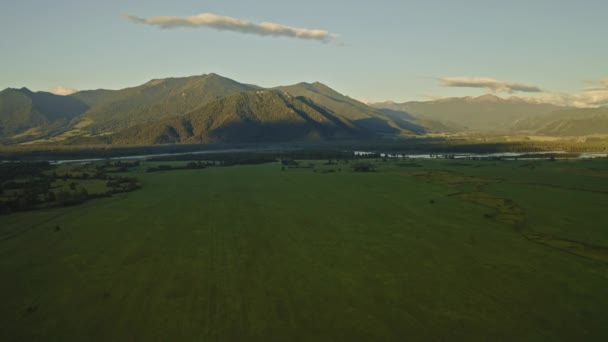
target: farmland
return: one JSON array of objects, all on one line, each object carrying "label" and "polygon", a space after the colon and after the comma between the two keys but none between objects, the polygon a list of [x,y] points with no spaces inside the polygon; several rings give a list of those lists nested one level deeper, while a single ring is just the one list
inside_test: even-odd
[{"label": "farmland", "polygon": [[[137,179],[141,189],[85,201],[78,205],[0,215],[0,291],[2,295],[0,340],[116,340],[405,340],[606,340],[608,336],[608,231],[608,160],[515,161],[393,160],[367,160],[371,172],[354,172],[356,160],[297,161],[301,167],[271,163],[188,169],[185,162],[148,162],[117,172],[115,176]],[[93,188],[104,186],[99,181],[87,180]],[[70,188],[58,179],[53,187]]]}]

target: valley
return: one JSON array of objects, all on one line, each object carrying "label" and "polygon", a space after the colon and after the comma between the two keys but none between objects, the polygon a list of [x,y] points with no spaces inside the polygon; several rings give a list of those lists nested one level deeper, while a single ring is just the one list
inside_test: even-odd
[{"label": "valley", "polygon": [[4,1],[0,18],[0,342],[59,341],[303,341],[608,341],[608,86],[607,1],[318,1],[118,1]]},{"label": "valley", "polygon": [[[608,188],[606,160],[571,161],[466,161],[415,159],[346,159],[336,156],[329,160],[295,159],[301,167],[285,167],[288,163],[269,162],[257,165],[214,166],[198,169],[178,169],[192,163],[179,156],[169,156],[174,161],[145,161],[115,175],[139,179],[141,190],[88,201],[80,205],[0,215],[0,277],[11,280],[0,283],[0,291],[6,295],[0,314],[5,326],[0,335],[3,340],[61,339],[66,340],[163,339],[250,340],[272,335],[280,339],[298,335],[302,340],[367,338],[393,340],[405,335],[427,340],[495,337],[503,339],[569,339],[602,340],[608,335],[603,314],[606,306],[607,254],[605,203]],[[229,157],[193,155],[187,159],[209,162]],[[374,172],[356,172],[356,163],[372,164]],[[60,166],[66,168],[83,168],[82,164]],[[145,172],[164,165],[159,172]]]}]

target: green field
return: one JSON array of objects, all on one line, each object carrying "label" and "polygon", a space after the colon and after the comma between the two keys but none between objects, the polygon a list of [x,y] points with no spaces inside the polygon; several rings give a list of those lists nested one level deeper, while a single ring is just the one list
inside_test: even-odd
[{"label": "green field", "polygon": [[377,160],[377,172],[353,172],[350,164],[325,165],[317,161],[315,169],[281,169],[280,163],[147,173],[150,162],[122,175],[139,178],[143,189],[70,207],[16,213],[0,217],[0,311],[0,341],[287,341],[522,340],[607,341],[608,333],[608,161],[525,161]]}]

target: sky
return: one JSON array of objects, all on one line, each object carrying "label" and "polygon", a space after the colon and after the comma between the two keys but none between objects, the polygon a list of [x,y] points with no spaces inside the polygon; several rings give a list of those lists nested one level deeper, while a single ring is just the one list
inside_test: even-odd
[{"label": "sky", "polygon": [[455,96],[476,96],[488,93],[504,96],[530,96],[557,103],[588,105],[608,104],[608,45],[606,41],[608,4],[607,0],[449,1],[378,0],[374,1],[310,0],[305,1],[275,0],[240,1],[228,0],[145,0],[111,0],[97,1],[75,0],[3,0],[0,4],[0,89],[11,87],[68,93],[70,89],[118,89],[142,84],[151,79],[216,73],[242,82],[268,87],[318,81],[354,98],[374,102],[389,100],[399,102]]}]

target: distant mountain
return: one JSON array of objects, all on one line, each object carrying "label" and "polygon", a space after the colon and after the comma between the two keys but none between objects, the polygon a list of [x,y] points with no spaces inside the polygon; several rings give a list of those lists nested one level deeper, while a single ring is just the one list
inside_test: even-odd
[{"label": "distant mountain", "polygon": [[371,104],[373,108],[395,110],[403,112],[421,120],[431,120],[442,124],[452,129],[463,130],[510,131],[518,121],[536,117],[565,108],[549,104],[513,97],[505,99],[492,95],[485,95],[478,97],[448,98],[434,101],[397,103],[389,102]]},{"label": "distant mountain", "polygon": [[0,92],[0,138],[5,138],[18,136],[22,134],[26,135],[30,131],[35,131],[39,134],[48,133],[70,124],[71,120],[84,113],[89,108],[88,105],[77,99],[64,96],[60,96],[45,92],[33,92],[26,88],[16,89],[9,88]]},{"label": "distant mountain", "polygon": [[556,111],[545,115],[520,121],[516,125],[517,130],[524,130],[533,132],[536,134],[552,136],[578,136],[599,134],[604,135],[608,134],[608,108],[575,108]]},{"label": "distant mountain", "polygon": [[400,126],[401,128],[406,129],[417,134],[460,131],[459,128],[434,120],[424,119],[414,116],[404,111],[384,108],[376,108],[377,111],[390,118]]},{"label": "distant mountain", "polygon": [[153,123],[138,125],[124,130],[111,137],[113,143],[120,144],[202,143],[253,142],[314,141],[370,137],[370,132],[357,124],[304,97],[294,97],[288,93],[276,90],[259,90],[234,94],[206,105],[186,115],[162,120]]}]

